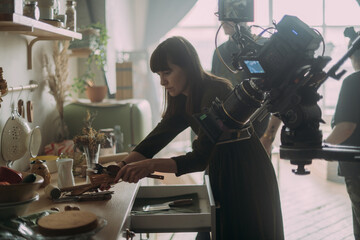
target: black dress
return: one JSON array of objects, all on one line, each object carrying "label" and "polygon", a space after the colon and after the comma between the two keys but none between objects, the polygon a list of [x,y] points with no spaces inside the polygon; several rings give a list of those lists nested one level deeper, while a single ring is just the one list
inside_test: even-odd
[{"label": "black dress", "polygon": [[277,181],[272,164],[257,136],[254,133],[250,139],[240,141],[221,145],[217,145],[210,160],[209,169],[209,175],[214,197],[216,201],[220,206],[217,212],[217,239],[224,239],[280,240],[284,238],[281,208]]},{"label": "black dress", "polygon": [[[255,239],[272,240],[284,240],[282,219],[277,182],[272,164],[255,133],[250,140],[215,146],[200,128],[195,120],[184,112],[174,116],[163,119],[155,128],[134,150],[148,158],[152,158],[156,154],[181,132],[190,126],[198,136],[192,143],[193,151],[180,156],[172,157],[177,165],[177,176],[191,172],[202,171],[209,165],[210,178],[215,200],[220,207],[217,214],[217,240],[242,239],[251,240]],[[201,104],[201,109],[210,106],[216,96],[223,101],[232,89],[227,85],[221,82],[211,81],[204,88]]]}]

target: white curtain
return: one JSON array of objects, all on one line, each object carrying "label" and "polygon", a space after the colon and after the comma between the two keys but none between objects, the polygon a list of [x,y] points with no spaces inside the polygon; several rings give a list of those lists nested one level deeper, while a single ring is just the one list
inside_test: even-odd
[{"label": "white curtain", "polygon": [[133,62],[133,74],[134,98],[143,98],[149,101],[152,108],[152,112],[153,126],[159,121],[161,109],[162,93],[158,78],[149,70],[149,58],[153,49],[159,43],[161,38],[175,26],[191,9],[195,4],[197,0],[109,0],[106,2],[107,20],[107,24],[110,37],[109,45],[118,53],[125,53],[120,55],[125,58],[117,61],[125,60],[129,60]]}]

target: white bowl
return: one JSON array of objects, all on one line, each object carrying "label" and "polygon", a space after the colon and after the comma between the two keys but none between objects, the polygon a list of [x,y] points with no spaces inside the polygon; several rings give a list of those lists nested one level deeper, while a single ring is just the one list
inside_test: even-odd
[{"label": "white bowl", "polygon": [[[6,185],[0,185],[0,205],[21,202],[25,201],[33,197],[34,193],[35,192],[39,189],[44,181],[43,177],[37,174],[36,175],[36,180],[32,183],[22,183]],[[30,173],[22,172],[23,178],[27,176]]]},{"label": "white bowl", "polygon": [[19,202],[5,203],[0,203],[0,220],[4,220],[17,217],[19,216],[23,216],[26,213],[30,203],[31,203],[38,200],[39,198],[39,194],[36,192],[35,191],[33,195],[30,199],[23,201]]}]

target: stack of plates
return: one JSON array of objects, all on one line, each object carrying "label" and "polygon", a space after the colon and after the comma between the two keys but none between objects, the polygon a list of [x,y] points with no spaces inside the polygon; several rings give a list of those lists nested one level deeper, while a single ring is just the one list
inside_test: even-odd
[{"label": "stack of plates", "polygon": [[0,220],[4,220],[21,216],[25,214],[29,206],[29,204],[39,199],[39,194],[35,192],[34,192],[33,196],[29,199],[24,201],[16,202],[0,203]]}]

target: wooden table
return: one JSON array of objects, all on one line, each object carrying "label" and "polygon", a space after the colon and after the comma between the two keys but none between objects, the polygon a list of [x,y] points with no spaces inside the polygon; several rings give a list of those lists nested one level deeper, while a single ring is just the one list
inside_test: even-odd
[{"label": "wooden table", "polygon": [[[63,212],[66,205],[78,206],[82,210],[92,212],[98,216],[105,218],[107,221],[107,225],[92,238],[95,239],[106,239],[108,240],[123,239],[123,233],[129,225],[129,215],[139,187],[139,183],[135,184],[121,182],[113,186],[110,190],[115,191],[111,199],[104,201],[91,201],[77,202],[55,203],[44,195],[44,189],[42,188],[38,191],[40,196],[39,200],[31,204],[28,211],[29,214],[45,210],[48,210],[53,207],[57,207]],[[57,185],[57,173],[53,173],[51,181],[52,185]],[[75,178],[76,184],[85,184],[85,179],[83,178]]]}]

